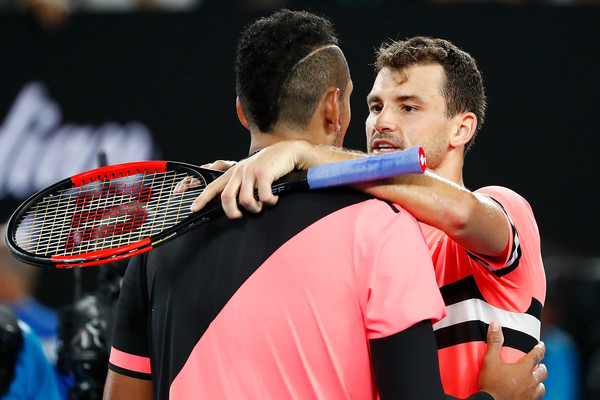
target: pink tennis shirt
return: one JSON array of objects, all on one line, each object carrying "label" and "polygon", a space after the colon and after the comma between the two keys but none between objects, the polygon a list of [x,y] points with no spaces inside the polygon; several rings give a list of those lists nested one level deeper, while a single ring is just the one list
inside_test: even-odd
[{"label": "pink tennis shirt", "polygon": [[434,325],[438,347],[442,380],[446,393],[461,398],[467,397],[477,391],[477,379],[486,348],[487,326],[493,319],[501,323],[505,339],[501,357],[504,362],[515,362],[534,347],[540,339],[541,316],[546,290],[546,279],[541,257],[539,232],[530,205],[518,194],[504,187],[492,186],[477,190],[476,194],[490,197],[503,212],[510,230],[510,240],[506,257],[502,260],[492,260],[483,256],[469,253],[440,230],[421,224],[433,259],[437,281],[447,307],[447,316]]},{"label": "pink tennis shirt", "polygon": [[[186,268],[186,277],[171,270],[178,268],[178,258],[167,267],[154,262],[152,253],[140,272],[128,271],[124,287],[127,292],[132,276],[144,277],[141,293],[133,297],[141,299],[134,306],[121,305],[119,322],[141,310],[151,314],[149,328],[131,326],[128,334],[121,333],[114,341],[110,359],[111,369],[123,374],[149,379],[151,366],[153,382],[161,382],[159,376],[168,375],[168,395],[155,394],[156,398],[185,399],[209,398],[214,399],[376,399],[377,391],[370,358],[369,340],[391,336],[423,320],[440,320],[445,312],[427,247],[417,221],[405,210],[379,200],[366,200],[340,208],[339,197],[312,194],[279,199],[291,203],[279,205],[261,217],[225,223],[233,225],[246,224],[246,233],[231,246],[232,229],[211,232],[215,245],[227,241],[229,251],[220,254],[218,268],[199,265]],[[246,252],[267,252],[266,258],[258,264],[207,321],[208,326],[196,327],[204,317],[203,307],[213,302],[211,291],[218,291],[223,282],[232,281],[249,260],[238,255]],[[268,235],[282,236],[281,229],[289,230],[295,219],[312,221],[314,210],[326,209],[330,197],[336,202],[335,211],[321,215],[307,226],[297,230],[272,252],[265,245]],[[197,290],[180,289],[189,282],[197,282]],[[205,250],[198,246],[196,252],[214,254],[211,243]],[[199,244],[202,233],[193,231],[191,240]],[[193,339],[189,349],[183,346],[186,335]],[[142,345],[134,339],[148,337],[149,345]],[[183,313],[185,321],[168,316]],[[165,338],[164,331],[174,331],[169,340]],[[299,214],[284,220],[281,215]],[[175,358],[183,360],[180,368],[177,364]],[[169,249],[172,257],[180,252]],[[122,293],[125,304],[129,296]]]}]

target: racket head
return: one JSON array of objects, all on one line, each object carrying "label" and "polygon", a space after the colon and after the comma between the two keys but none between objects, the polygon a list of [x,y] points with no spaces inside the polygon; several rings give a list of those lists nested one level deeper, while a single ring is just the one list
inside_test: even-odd
[{"label": "racket head", "polygon": [[[148,161],[113,165],[85,172],[63,180],[33,195],[18,207],[9,220],[5,234],[8,248],[16,258],[26,263],[43,267],[65,267],[104,264],[151,249],[153,244],[173,234],[180,226],[193,225],[192,220],[196,221],[209,218],[209,212],[199,215],[190,213],[189,206],[206,185],[221,175],[221,171],[206,169],[183,163],[167,161]],[[191,183],[186,189],[174,195],[175,189],[186,180]]]}]

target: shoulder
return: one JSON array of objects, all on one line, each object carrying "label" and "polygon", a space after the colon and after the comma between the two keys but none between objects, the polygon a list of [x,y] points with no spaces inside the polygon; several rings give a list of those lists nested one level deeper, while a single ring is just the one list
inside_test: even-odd
[{"label": "shoulder", "polygon": [[[493,200],[503,212],[510,227],[511,235],[507,261],[505,265],[497,275],[502,276],[516,270],[523,273],[509,274],[519,280],[525,276],[536,279],[535,286],[539,286],[541,292],[545,292],[545,282],[543,264],[541,257],[541,240],[537,223],[530,205],[521,195],[510,189],[498,186],[488,186],[478,190],[474,193],[487,196]],[[520,265],[524,265],[524,268],[516,268]],[[543,295],[539,295],[535,298],[543,298]]]},{"label": "shoulder", "polygon": [[346,187],[305,191],[282,196],[279,200],[278,204],[274,207],[264,210],[262,214],[251,217],[261,225],[273,221],[286,221],[286,225],[294,231],[299,231],[317,221],[328,221],[339,220],[342,214],[344,218],[344,226],[351,224],[358,218],[369,213],[376,214],[382,210],[386,209],[392,212],[391,208],[384,202],[376,199],[371,196]]},{"label": "shoulder", "polygon": [[384,200],[373,198],[362,202],[356,205],[357,214],[357,218],[365,224],[368,225],[374,225],[376,224],[385,226],[396,225],[410,225],[420,230],[420,227],[415,217],[402,207],[400,205]]},{"label": "shoulder", "polygon": [[415,217],[399,205],[390,202],[377,199],[370,199],[354,206],[354,239],[359,243],[365,245],[370,243],[374,247],[380,249],[387,246],[390,250],[390,255],[397,260],[397,255],[409,253],[418,256],[424,255],[427,262],[432,262],[429,254],[421,227]]},{"label": "shoulder", "polygon": [[516,192],[508,188],[500,186],[489,186],[477,189],[474,193],[478,195],[484,195],[491,199],[512,219],[514,223],[519,223],[528,220],[535,224],[535,217],[530,203],[522,196]]},{"label": "shoulder", "polygon": [[474,191],[474,194],[485,195],[495,200],[499,203],[503,205],[510,206],[515,206],[526,207],[531,210],[531,207],[526,199],[518,193],[511,189],[501,186],[487,186],[481,188]]}]

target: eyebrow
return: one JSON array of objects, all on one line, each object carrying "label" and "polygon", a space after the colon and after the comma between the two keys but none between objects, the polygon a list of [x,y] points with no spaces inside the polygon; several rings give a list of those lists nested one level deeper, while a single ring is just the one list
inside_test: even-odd
[{"label": "eyebrow", "polygon": [[378,101],[380,99],[379,96],[371,94],[369,94],[366,99],[367,103],[374,101]]},{"label": "eyebrow", "polygon": [[[423,104],[423,100],[417,95],[402,95],[394,98],[395,102],[412,101],[418,102]],[[376,95],[370,93],[367,97],[367,103],[375,101],[380,101],[380,97]]]}]

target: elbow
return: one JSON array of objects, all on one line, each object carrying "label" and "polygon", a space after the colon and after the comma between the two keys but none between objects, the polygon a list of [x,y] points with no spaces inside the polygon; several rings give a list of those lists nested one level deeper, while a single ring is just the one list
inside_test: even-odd
[{"label": "elbow", "polygon": [[445,218],[445,222],[446,228],[443,230],[447,233],[452,237],[460,237],[465,233],[468,226],[468,216],[466,212],[458,212],[455,210],[447,213]]},{"label": "elbow", "polygon": [[444,230],[452,237],[461,237],[465,235],[468,230],[470,221],[471,221],[476,205],[477,199],[470,193],[465,193],[459,198],[448,204],[445,210],[444,222],[445,228]]}]

